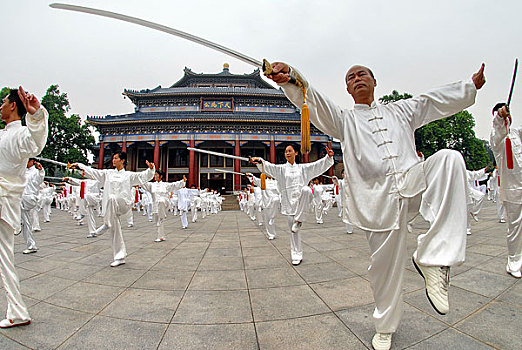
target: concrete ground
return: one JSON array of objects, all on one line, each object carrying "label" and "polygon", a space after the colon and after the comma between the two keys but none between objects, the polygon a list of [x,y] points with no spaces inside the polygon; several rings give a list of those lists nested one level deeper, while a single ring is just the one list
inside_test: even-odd
[{"label": "concrete ground", "polygon": [[[296,268],[289,263],[289,235],[285,216],[276,219],[279,235],[273,242],[266,239],[258,224],[239,211],[224,212],[202,219],[183,231],[178,217],[168,216],[167,242],[155,243],[155,227],[143,216],[135,214],[135,228],[123,228],[128,251],[127,264],[116,268],[109,267],[112,252],[108,235],[88,240],[86,226],[78,227],[69,214],[53,211],[52,223],[41,224],[43,230],[36,234],[39,252],[23,256],[23,237],[16,236],[16,263],[24,296],[33,320],[30,326],[0,330],[0,349],[334,349],[368,349],[374,332],[371,316],[374,305],[367,274],[369,258],[365,235],[359,230],[347,235],[334,207],[322,226],[309,221],[303,225],[304,261]],[[473,235],[468,237],[466,263],[451,269],[450,312],[447,316],[438,316],[426,299],[422,278],[417,274],[408,257],[405,262],[405,310],[402,324],[393,339],[393,349],[522,349],[520,326],[522,322],[522,282],[505,273],[506,253],[505,225],[497,222],[493,203],[487,202],[479,216],[480,222],[473,222]],[[414,226],[414,233],[422,232],[428,225],[419,219]],[[416,234],[412,234],[408,238],[409,253],[414,252]],[[5,310],[5,293],[0,293],[0,307]]]}]

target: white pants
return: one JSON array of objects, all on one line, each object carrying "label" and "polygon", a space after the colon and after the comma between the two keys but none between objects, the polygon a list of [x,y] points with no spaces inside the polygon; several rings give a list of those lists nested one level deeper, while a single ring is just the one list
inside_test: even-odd
[{"label": "white pants", "polygon": [[36,206],[36,200],[31,196],[22,196],[21,207],[22,231],[24,239],[26,243],[26,249],[38,249],[32,233],[33,215],[32,211]]},{"label": "white pants", "polygon": [[193,223],[197,221],[198,215],[198,208],[197,208],[195,203],[193,203],[192,205],[191,203],[192,220]]},{"label": "white pants", "polygon": [[30,318],[27,308],[22,298],[19,279],[14,264],[14,233],[13,228],[4,221],[5,220],[0,219],[0,271],[7,300],[7,308],[6,319],[16,319],[29,320]]},{"label": "white pants", "polygon": [[187,210],[185,209],[179,209],[180,215],[182,226],[184,228],[188,227]]},{"label": "white pants", "polygon": [[521,269],[522,265],[522,204],[503,202],[504,206],[506,210],[508,226],[507,237],[508,259],[508,263],[510,271],[517,271]]},{"label": "white pants", "polygon": [[257,218],[259,224],[262,224],[263,222],[263,209],[260,204],[256,204],[255,207],[256,218]]},{"label": "white pants", "polygon": [[318,200],[313,200],[315,215],[316,222],[321,222],[322,220],[324,205],[323,201],[320,199]]},{"label": "white pants", "polygon": [[42,210],[44,221],[45,222],[49,222],[50,220],[51,208],[52,200],[54,200],[50,197],[44,197],[42,200]]},{"label": "white pants", "polygon": [[303,252],[301,242],[300,232],[294,233],[291,230],[294,221],[302,222],[302,223],[306,221],[307,214],[310,210],[311,203],[313,198],[312,189],[308,186],[302,187],[298,202],[296,213],[295,215],[288,215],[288,223],[290,230],[291,256],[292,260],[303,260]]},{"label": "white pants", "polygon": [[466,204],[466,175],[465,164],[460,153],[448,150],[441,150],[430,157],[424,162],[425,176],[427,187],[421,195],[420,208],[415,205],[409,206],[410,202],[415,203],[416,197],[409,199],[405,198],[400,200],[399,229],[385,232],[366,232],[370,248],[371,258],[369,269],[369,276],[376,305],[373,315],[376,331],[382,333],[392,333],[396,331],[402,316],[402,291],[404,267],[407,251],[406,236],[408,232],[407,228],[409,208],[415,216],[417,211],[431,224],[427,232],[419,235],[417,239],[417,250],[413,253],[417,263],[427,266],[451,266],[461,264],[465,258],[467,205]]},{"label": "white pants", "polygon": [[253,202],[248,202],[247,205],[247,214],[254,222],[255,218],[255,207]]},{"label": "white pants", "polygon": [[154,216],[157,228],[157,239],[163,239],[165,238],[164,227],[164,222],[167,215],[167,203],[164,201],[159,201],[157,205],[158,207],[158,213],[155,213]]},{"label": "white pants", "polygon": [[264,217],[266,233],[269,238],[273,238],[276,236],[275,223],[275,218],[277,214],[279,205],[279,199],[277,199],[272,201],[272,205],[270,207],[266,208],[263,209],[263,213]]},{"label": "white pants", "polygon": [[36,207],[31,210],[32,218],[32,227],[33,231],[41,231],[41,229],[39,219],[39,212],[38,207]]},{"label": "white pants", "polygon": [[121,227],[120,216],[126,218],[129,214],[130,208],[129,204],[122,198],[114,196],[110,196],[107,203],[107,206],[104,218],[104,224],[109,226],[111,236],[114,260],[118,260],[125,259],[126,255],[126,250]]},{"label": "white pants", "polygon": [[498,220],[503,220],[505,215],[505,209],[504,204],[502,201],[498,200],[498,195],[497,198],[497,202],[496,200],[497,208],[497,216]]}]

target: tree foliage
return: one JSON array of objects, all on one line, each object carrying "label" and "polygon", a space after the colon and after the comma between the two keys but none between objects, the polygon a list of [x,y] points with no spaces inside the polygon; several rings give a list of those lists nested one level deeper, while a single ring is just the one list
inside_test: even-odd
[{"label": "tree foliage", "polygon": [[[427,157],[442,149],[451,149],[459,151],[463,156],[468,169],[478,169],[486,167],[491,162],[486,149],[487,141],[477,139],[474,130],[475,122],[473,116],[468,112],[464,110],[450,117],[434,121],[420,128],[415,131],[415,141],[417,150],[421,152]],[[379,98],[379,102],[385,104],[402,99],[411,98],[413,95],[406,93],[400,94],[395,90],[390,94]]]},{"label": "tree foliage", "polygon": [[66,163],[80,162],[87,163],[87,158],[89,151],[92,151],[95,141],[93,136],[85,123],[82,123],[80,116],[74,114],[69,117],[65,115],[70,109],[70,105],[66,93],[61,93],[58,85],[51,85],[44,96],[41,101],[42,105],[46,108],[49,114],[49,134],[46,146],[40,156]]},{"label": "tree foliage", "polygon": [[[11,89],[7,87],[3,87],[0,91],[0,101],[3,101],[4,98],[9,94],[10,90]],[[5,127],[5,123],[2,121],[0,121],[0,129],[3,129]],[[1,103],[3,102],[0,102]]]}]

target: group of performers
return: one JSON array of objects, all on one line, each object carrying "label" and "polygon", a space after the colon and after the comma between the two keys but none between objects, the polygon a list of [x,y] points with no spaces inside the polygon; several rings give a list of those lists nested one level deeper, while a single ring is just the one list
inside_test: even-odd
[{"label": "group of performers", "polygon": [[[306,101],[311,122],[322,131],[341,142],[346,178],[336,179],[327,187],[310,182],[327,171],[334,163],[332,150],[328,148],[324,157],[314,162],[302,164],[296,161],[300,151],[293,144],[285,148],[286,164],[274,164],[258,157],[250,158],[262,174],[261,179],[248,174],[252,186],[240,195],[240,206],[254,220],[265,225],[268,240],[277,237],[274,222],[277,212],[287,217],[290,237],[290,257],[293,265],[299,265],[303,259],[301,228],[313,206],[316,224],[320,224],[335,199],[347,232],[353,232],[353,226],[365,232],[371,255],[368,272],[375,302],[373,316],[376,332],[372,340],[374,349],[389,349],[402,317],[404,264],[409,220],[418,214],[430,224],[428,231],[419,235],[411,262],[424,280],[428,300],[437,312],[444,315],[449,311],[448,289],[451,267],[464,263],[469,218],[475,218],[482,197],[470,190],[471,185],[485,175],[486,169],[467,173],[462,155],[456,150],[441,150],[424,160],[416,152],[414,130],[432,121],[450,116],[472,105],[478,90],[485,84],[484,65],[468,80],[447,85],[409,99],[383,105],[375,103],[374,90],[377,82],[370,68],[358,65],[349,68],[345,78],[348,92],[356,102],[353,110],[342,109],[310,85],[298,70],[278,61],[272,65],[273,71],[268,77],[281,86],[287,97],[300,109]],[[1,272],[8,303],[6,318],[0,322],[2,328],[30,324],[30,317],[22,298],[14,263],[14,234],[18,232],[21,222],[28,253],[38,249],[31,233],[34,227],[31,213],[38,204],[37,195],[44,177],[43,167],[31,157],[38,155],[45,145],[48,131],[48,115],[37,99],[20,88],[12,91],[3,101],[1,113],[6,126],[0,133],[0,244]],[[86,216],[89,236],[93,237],[110,231],[113,250],[113,266],[125,264],[126,252],[121,226],[121,218],[131,224],[133,199],[140,196],[132,186],[139,186],[142,198],[147,197],[149,202],[143,206],[156,227],[156,242],[165,241],[164,224],[175,193],[183,229],[188,226],[187,212],[191,207],[194,215],[212,193],[185,188],[186,179],[171,183],[164,182],[164,174],[147,161],[147,170],[137,172],[125,171],[126,152],[116,152],[112,158],[113,169],[95,169],[80,163],[72,165],[88,178],[83,180],[65,179],[74,188],[71,193],[81,192],[79,217]],[[516,278],[521,278],[522,250],[522,161],[521,128],[512,128],[508,105],[499,103],[493,110],[492,146],[498,167],[491,188],[500,186],[498,197],[493,193],[492,199],[502,204],[503,216],[498,219],[507,221],[507,272]],[[94,213],[97,209],[103,218],[103,224],[96,229]],[[56,205],[69,209],[77,203],[65,202],[61,198]],[[205,205],[205,211],[216,212],[220,205]],[[20,124],[25,116],[26,126]]]}]

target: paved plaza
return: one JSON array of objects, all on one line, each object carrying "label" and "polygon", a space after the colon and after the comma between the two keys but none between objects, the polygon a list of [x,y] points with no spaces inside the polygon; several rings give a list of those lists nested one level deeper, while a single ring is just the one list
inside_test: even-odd
[{"label": "paved plaza", "polygon": [[[351,236],[346,233],[333,207],[322,226],[309,221],[303,225],[304,261],[295,268],[289,261],[289,237],[286,217],[278,216],[276,223],[279,235],[273,242],[266,239],[258,224],[239,211],[226,211],[201,220],[182,231],[179,217],[169,216],[167,220],[167,242],[155,243],[155,228],[144,216],[135,214],[135,228],[123,228],[128,254],[125,265],[111,269],[112,251],[108,235],[88,240],[86,226],[78,227],[69,214],[53,210],[52,223],[41,223],[42,231],[35,234],[40,251],[30,255],[21,254],[24,248],[22,235],[16,237],[16,263],[23,293],[33,320],[32,325],[0,331],[0,349],[284,349],[368,349],[374,332],[371,315],[374,305],[367,274],[369,255],[365,235],[358,229]],[[522,301],[522,283],[506,273],[506,224],[497,223],[493,203],[487,201],[479,216],[480,222],[473,222],[473,235],[468,236],[466,264],[451,269],[450,314],[441,317],[431,307],[426,298],[422,279],[415,270],[409,258],[405,261],[405,310],[402,324],[393,339],[393,349],[521,349]],[[413,252],[417,235],[411,234],[408,239],[409,253]],[[417,234],[428,226],[419,219],[413,226]],[[0,294],[1,313],[5,311],[5,293]]]}]

